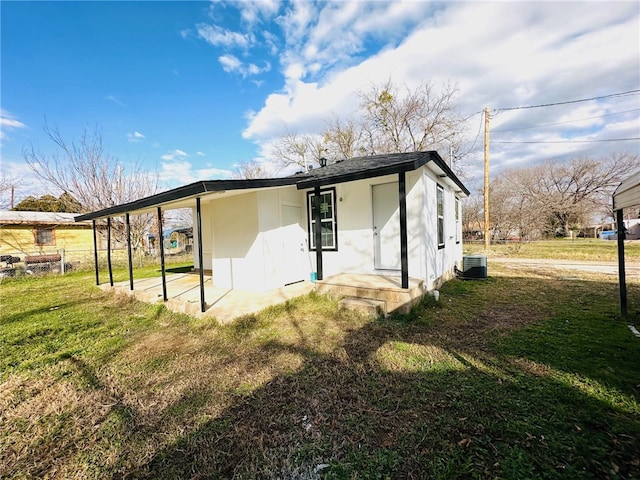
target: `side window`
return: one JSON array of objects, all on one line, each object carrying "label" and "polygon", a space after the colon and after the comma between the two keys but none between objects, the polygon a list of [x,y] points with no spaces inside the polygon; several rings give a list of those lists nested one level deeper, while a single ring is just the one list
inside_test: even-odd
[{"label": "side window", "polygon": [[460,201],[458,197],[455,197],[455,214],[456,236],[456,243],[459,244],[461,240],[461,227],[460,220],[461,222],[460,205]]},{"label": "side window", "polygon": [[445,244],[444,239],[444,192],[443,187],[437,184],[437,234],[438,248],[444,248]]},{"label": "side window", "polygon": [[35,245],[40,246],[51,246],[55,245],[55,240],[54,229],[50,228],[38,228],[34,230],[34,241]]},{"label": "side window", "polygon": [[[335,189],[320,190],[320,214],[321,228],[322,248],[328,250],[337,250],[337,227],[335,197]],[[309,219],[308,226],[309,243],[311,250],[315,250],[315,229],[316,197],[314,192],[308,192],[307,197],[308,219]]]}]

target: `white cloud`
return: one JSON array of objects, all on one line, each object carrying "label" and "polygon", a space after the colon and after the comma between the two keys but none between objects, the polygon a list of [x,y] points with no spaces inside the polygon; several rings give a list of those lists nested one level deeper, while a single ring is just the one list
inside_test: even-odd
[{"label": "white cloud", "polygon": [[265,45],[269,47],[270,54],[275,56],[279,50],[279,41],[277,36],[265,29],[262,33]]},{"label": "white cloud", "polygon": [[219,57],[218,59],[224,71],[228,73],[233,73],[241,75],[242,77],[253,76],[271,70],[271,65],[267,62],[264,67],[260,67],[252,63],[245,63],[241,61],[233,55],[229,54],[226,54]]},{"label": "white cloud", "polygon": [[[14,188],[13,195],[14,206],[29,195],[38,197],[46,193],[51,193],[51,187],[44,185],[42,180],[30,169],[22,159],[14,157],[3,152],[3,157],[0,163],[0,177],[11,183]],[[11,208],[11,188],[4,191],[0,191],[0,209],[7,209]],[[54,192],[58,195],[61,193]]]},{"label": "white cloud", "polygon": [[221,55],[218,59],[223,68],[227,72],[235,72],[239,70],[242,66],[242,62],[238,58],[233,55],[228,54],[226,55]]},{"label": "white cloud", "polygon": [[164,160],[168,161],[172,161],[178,158],[184,158],[188,157],[188,154],[181,150],[178,149],[171,151],[161,156],[161,159]]},{"label": "white cloud", "polygon": [[198,156],[206,156],[206,154],[205,153],[201,151],[197,151],[196,154]]},{"label": "white cloud", "polygon": [[241,16],[244,21],[252,25],[262,19],[267,19],[272,17],[277,13],[280,8],[281,3],[277,0],[257,0],[259,1],[244,2],[240,2],[238,6],[241,10]]},{"label": "white cloud", "polygon": [[8,138],[6,131],[7,130],[23,128],[26,128],[26,125],[20,121],[14,118],[12,114],[7,111],[3,109],[0,112],[0,141],[4,140]]},{"label": "white cloud", "polygon": [[138,142],[144,139],[145,137],[143,134],[137,131],[132,132],[134,133],[127,133],[126,136],[129,142],[133,143],[134,142]]},{"label": "white cloud", "polygon": [[21,122],[12,118],[8,118],[4,116],[0,118],[0,124],[2,127],[9,128],[23,128],[26,126]]},{"label": "white cloud", "polygon": [[[640,84],[640,6],[631,2],[454,2],[436,5],[425,2],[344,2],[314,5],[303,1],[290,4],[278,21],[285,36],[284,48],[280,53],[284,88],[268,95],[261,109],[247,114],[248,124],[242,135],[263,147],[287,129],[302,133],[317,133],[324,127],[324,121],[334,113],[346,115],[358,106],[357,91],[390,78],[412,88],[429,79],[437,86],[450,81],[459,85],[459,110],[466,115],[483,109],[557,102],[637,89]],[[558,122],[640,107],[639,95],[556,107],[504,112],[494,116],[491,127],[496,129]],[[565,139],[577,134],[584,138],[605,138],[614,124],[625,125],[630,136],[639,136],[638,112],[631,112],[621,120],[605,118],[570,124],[491,135],[494,141],[512,139]],[[492,146],[492,165],[498,169],[503,165],[535,161],[587,151],[604,151],[608,148],[639,149],[640,143],[626,142],[622,145],[590,144],[509,144]],[[468,136],[473,140],[478,132],[478,115],[469,122]],[[363,53],[368,41],[376,43],[377,54]],[[481,159],[482,136],[476,158]]]},{"label": "white cloud", "polygon": [[169,188],[187,184],[202,180],[225,179],[232,178],[232,171],[227,169],[221,169],[209,166],[198,168],[194,168],[193,164],[182,157],[177,159],[167,159],[168,161],[162,162],[159,177],[160,181]]},{"label": "white cloud", "polygon": [[198,179],[194,177],[191,171],[191,163],[185,160],[183,161],[175,161],[163,162],[161,166],[161,170],[159,173],[159,177],[160,181],[172,187],[176,184],[188,184],[197,181]]},{"label": "white cloud", "polygon": [[280,17],[277,20],[284,32],[286,40],[289,45],[294,45],[298,44],[307,36],[309,28],[316,17],[318,13],[313,3],[302,0],[295,0],[288,5],[284,14]]},{"label": "white cloud", "polygon": [[113,95],[108,95],[104,98],[107,100],[116,104],[120,106],[125,106],[125,105],[117,96]]},{"label": "white cloud", "polygon": [[244,34],[225,29],[216,25],[211,25],[202,23],[197,25],[197,30],[198,36],[214,46],[237,47],[248,48],[254,41],[253,34]]}]

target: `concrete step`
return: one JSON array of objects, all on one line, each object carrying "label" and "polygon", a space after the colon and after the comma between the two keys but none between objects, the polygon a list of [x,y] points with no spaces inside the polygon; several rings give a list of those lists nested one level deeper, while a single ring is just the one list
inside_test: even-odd
[{"label": "concrete step", "polygon": [[371,316],[377,316],[381,315],[386,316],[387,314],[386,302],[381,300],[376,300],[367,298],[345,297],[339,301],[339,309],[347,309],[357,311],[363,314]]},{"label": "concrete step", "polygon": [[420,299],[424,293],[423,287],[424,281],[417,279],[410,279],[409,289],[402,289],[399,277],[361,274],[338,274],[323,280],[316,282],[316,291],[321,294],[326,294],[338,297],[351,297],[376,301],[381,301],[385,303],[385,315],[392,312],[408,313],[411,309]]}]

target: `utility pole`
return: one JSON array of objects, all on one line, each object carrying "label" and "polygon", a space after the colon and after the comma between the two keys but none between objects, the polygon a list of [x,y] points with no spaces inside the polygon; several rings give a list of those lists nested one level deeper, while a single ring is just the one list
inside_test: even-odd
[{"label": "utility pole", "polygon": [[490,231],[489,216],[489,141],[490,123],[489,125],[490,117],[489,108],[485,106],[484,113],[485,120],[484,143],[484,247],[485,251],[488,251],[490,247],[490,236],[489,229]]}]

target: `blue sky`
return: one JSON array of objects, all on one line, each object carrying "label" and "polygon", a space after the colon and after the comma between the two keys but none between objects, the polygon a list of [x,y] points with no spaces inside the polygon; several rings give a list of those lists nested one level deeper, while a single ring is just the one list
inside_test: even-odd
[{"label": "blue sky", "polygon": [[[44,121],[59,128],[65,138],[78,138],[85,127],[100,127],[108,151],[125,165],[141,161],[147,169],[159,171],[165,189],[200,179],[229,178],[236,164],[253,160],[272,166],[272,141],[287,131],[317,134],[331,114],[346,115],[357,105],[357,91],[390,78],[411,88],[425,81],[458,83],[460,113],[471,114],[483,109],[560,102],[640,89],[640,2],[628,2],[290,2],[1,2],[1,174],[19,180],[17,196],[44,192],[26,168],[20,151],[31,142],[44,152],[54,151],[43,132]],[[640,153],[640,141],[577,143],[502,143],[498,142],[577,141],[640,137],[640,94],[554,107],[496,112],[492,121],[492,171],[581,154],[600,156],[616,150]],[[481,175],[482,145],[477,139],[481,118],[478,114],[469,120],[467,174],[469,184]]]}]

